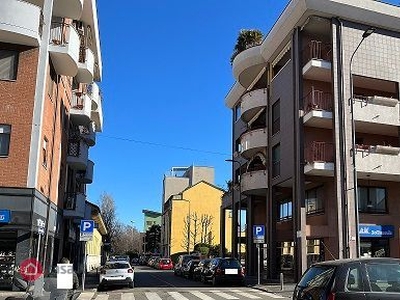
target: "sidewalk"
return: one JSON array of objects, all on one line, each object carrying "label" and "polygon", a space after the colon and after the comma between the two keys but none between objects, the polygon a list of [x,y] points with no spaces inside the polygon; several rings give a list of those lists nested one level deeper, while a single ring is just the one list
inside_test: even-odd
[{"label": "sidewalk", "polygon": [[247,279],[247,285],[251,288],[276,294],[284,297],[291,298],[293,294],[296,284],[297,283],[291,282],[284,282],[283,286],[281,286],[281,284],[277,282],[263,282],[262,280],[260,284],[257,283],[257,277],[255,276],[248,276]]}]

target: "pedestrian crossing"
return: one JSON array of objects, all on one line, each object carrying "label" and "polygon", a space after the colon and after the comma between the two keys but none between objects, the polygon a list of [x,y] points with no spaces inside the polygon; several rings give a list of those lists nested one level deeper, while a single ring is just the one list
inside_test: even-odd
[{"label": "pedestrian crossing", "polygon": [[230,300],[253,299],[288,299],[282,296],[264,291],[248,289],[244,290],[185,290],[176,291],[162,290],[153,291],[137,289],[138,290],[120,291],[114,291],[107,293],[98,293],[94,291],[90,292],[84,292],[79,296],[78,300],[112,300],[116,299],[121,300],[160,300],[164,299],[183,300]]}]

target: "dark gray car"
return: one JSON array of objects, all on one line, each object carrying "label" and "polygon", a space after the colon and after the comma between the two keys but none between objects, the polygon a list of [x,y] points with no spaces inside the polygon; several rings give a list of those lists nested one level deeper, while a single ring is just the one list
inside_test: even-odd
[{"label": "dark gray car", "polygon": [[366,300],[389,300],[400,299],[400,259],[390,258],[360,258],[358,259],[348,259],[320,262],[313,265],[305,272],[296,287],[293,296],[293,300],[345,300],[349,299]]}]

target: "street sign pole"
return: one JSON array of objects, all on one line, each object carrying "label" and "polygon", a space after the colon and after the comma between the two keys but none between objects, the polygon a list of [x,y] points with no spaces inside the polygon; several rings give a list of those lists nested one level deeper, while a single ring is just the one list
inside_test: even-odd
[{"label": "street sign pole", "polygon": [[86,241],[83,241],[84,253],[84,262],[83,266],[84,270],[83,269],[82,284],[82,291],[86,290],[85,289],[86,270],[87,260],[86,245]]},{"label": "street sign pole", "polygon": [[260,285],[260,272],[261,274],[260,267],[261,261],[260,256],[261,256],[260,254],[261,244],[258,243],[257,245],[258,251],[258,285]]}]

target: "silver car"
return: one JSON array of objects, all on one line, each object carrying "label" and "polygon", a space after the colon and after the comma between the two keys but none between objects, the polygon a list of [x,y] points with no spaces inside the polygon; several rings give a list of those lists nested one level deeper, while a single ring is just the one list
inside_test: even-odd
[{"label": "silver car", "polygon": [[119,285],[127,285],[131,288],[135,287],[134,286],[134,269],[128,262],[122,261],[109,261],[101,268],[100,275],[98,290],[102,290],[107,287],[114,285],[114,286]]}]

